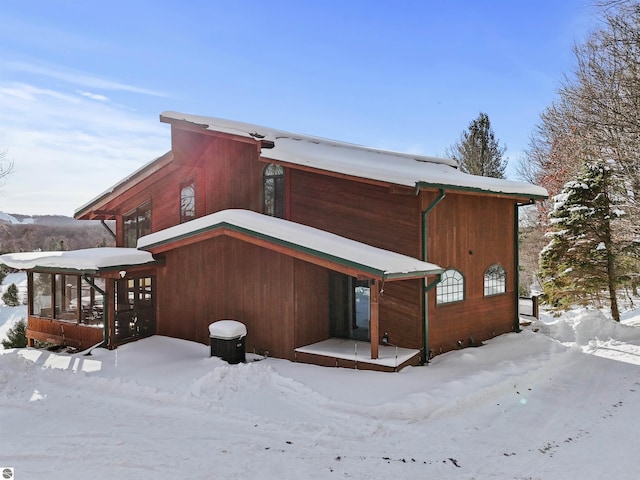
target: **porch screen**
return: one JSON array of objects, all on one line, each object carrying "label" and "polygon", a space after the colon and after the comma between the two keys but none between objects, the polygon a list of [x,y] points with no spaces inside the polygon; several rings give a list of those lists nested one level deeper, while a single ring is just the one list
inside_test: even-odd
[{"label": "porch screen", "polygon": [[32,290],[29,296],[31,300],[30,310],[32,315],[41,317],[52,318],[53,314],[52,309],[52,274],[34,272],[32,275],[32,281],[30,286]]},{"label": "porch screen", "polygon": [[78,307],[80,276],[74,275],[56,274],[54,279],[55,291],[55,318],[61,320],[74,321],[78,321]]}]

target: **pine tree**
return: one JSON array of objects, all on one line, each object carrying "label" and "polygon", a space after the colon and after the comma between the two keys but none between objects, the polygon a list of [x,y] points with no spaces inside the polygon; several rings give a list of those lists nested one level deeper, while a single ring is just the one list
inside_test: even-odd
[{"label": "pine tree", "polygon": [[13,307],[19,305],[20,303],[18,296],[18,290],[16,285],[13,282],[7,289],[7,291],[3,294],[2,299],[5,305]]},{"label": "pine tree", "polygon": [[637,245],[628,236],[629,228],[622,224],[625,213],[617,203],[620,196],[615,193],[619,182],[614,181],[613,166],[598,162],[585,165],[575,180],[566,183],[561,193],[554,198],[554,207],[550,214],[551,231],[547,234],[551,239],[540,255],[540,267],[543,280],[543,301],[560,309],[567,308],[574,304],[586,304],[599,299],[603,292],[607,292],[612,318],[619,322],[620,318],[617,301],[617,292],[628,279],[637,257]]},{"label": "pine tree", "polygon": [[506,147],[500,146],[496,139],[487,114],[481,112],[477,118],[470,123],[467,131],[463,131],[459,142],[454,143],[446,153],[457,162],[461,171],[475,175],[499,178],[503,178],[507,163],[503,158]]},{"label": "pine tree", "polygon": [[7,339],[1,342],[5,349],[16,348],[23,348],[27,346],[27,340],[26,333],[27,325],[24,319],[20,319],[14,326],[8,330],[6,335]]}]

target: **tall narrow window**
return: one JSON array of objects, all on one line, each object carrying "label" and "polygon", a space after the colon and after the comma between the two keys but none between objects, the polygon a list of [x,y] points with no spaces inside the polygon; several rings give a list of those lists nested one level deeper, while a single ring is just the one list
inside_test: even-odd
[{"label": "tall narrow window", "polygon": [[191,181],[183,184],[180,191],[180,223],[186,222],[195,218],[196,214],[195,207],[195,185],[193,181]]},{"label": "tall narrow window", "polygon": [[274,164],[268,164],[264,171],[263,178],[264,213],[268,215],[280,218],[285,218],[285,188],[284,167]]},{"label": "tall narrow window", "polygon": [[124,232],[124,246],[134,248],[136,247],[138,238],[151,233],[151,203],[146,203],[128,214],[123,218]]},{"label": "tall narrow window", "polygon": [[506,271],[500,264],[493,264],[484,272],[484,295],[488,296],[501,294],[506,292]]},{"label": "tall narrow window", "polygon": [[78,321],[79,303],[79,296],[80,276],[75,275],[55,274],[54,279],[55,288],[54,289],[54,303],[55,307],[54,318],[61,320],[74,321]]},{"label": "tall narrow window", "polygon": [[29,296],[31,304],[31,315],[49,318],[53,318],[52,301],[52,274],[48,273],[33,272],[30,285],[31,291]]},{"label": "tall narrow window", "polygon": [[464,300],[464,277],[460,271],[452,269],[444,271],[441,277],[441,281],[436,285],[436,303],[439,304],[451,303]]}]

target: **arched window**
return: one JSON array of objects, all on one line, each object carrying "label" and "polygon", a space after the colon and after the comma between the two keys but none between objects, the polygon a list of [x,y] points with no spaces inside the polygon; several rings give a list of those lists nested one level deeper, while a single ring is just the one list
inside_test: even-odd
[{"label": "arched window", "polygon": [[264,214],[280,218],[285,218],[285,182],[284,169],[282,166],[274,164],[268,164],[265,169],[263,175]]},{"label": "arched window", "polygon": [[450,269],[443,272],[441,276],[441,280],[436,287],[436,304],[442,304],[456,302],[464,300],[464,278],[461,272],[454,269]]},{"label": "arched window", "polygon": [[506,271],[500,264],[494,264],[488,267],[484,274],[484,295],[489,296],[501,294],[506,292]]}]

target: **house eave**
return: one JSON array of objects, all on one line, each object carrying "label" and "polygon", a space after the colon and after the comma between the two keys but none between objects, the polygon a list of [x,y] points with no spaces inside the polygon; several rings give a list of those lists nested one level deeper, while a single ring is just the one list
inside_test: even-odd
[{"label": "house eave", "polygon": [[[138,248],[149,252],[155,255],[177,248],[223,235],[228,236],[269,249],[341,272],[362,278],[377,279],[387,281],[421,278],[442,273],[443,269],[436,265],[427,264],[416,259],[411,259],[412,264],[416,262],[423,268],[398,269],[394,270],[382,269],[377,266],[355,260],[347,255],[340,255],[272,235],[255,228],[250,228],[227,221],[222,220],[211,224],[204,225],[200,228],[194,228],[181,233],[154,241],[146,242],[143,238],[139,240]],[[385,255],[408,258],[397,253],[375,248]],[[353,242],[365,249],[375,249],[370,246],[342,238],[343,241]],[[311,229],[312,228],[296,224],[297,228]],[[249,212],[254,215],[262,215]]]},{"label": "house eave", "polygon": [[415,190],[428,189],[454,191],[468,193],[491,195],[512,198],[519,200],[533,202],[547,199],[548,195],[530,192],[518,191],[512,191],[498,190],[486,188],[463,186],[452,184],[425,182],[427,181],[416,182]]},{"label": "house eave", "polygon": [[101,219],[108,220],[116,217],[116,212],[106,211],[100,210],[104,205],[114,197],[121,195],[121,194],[159,170],[170,164],[173,159],[173,152],[169,151],[164,154],[147,163],[129,175],[76,210],[74,213],[74,219]]}]

